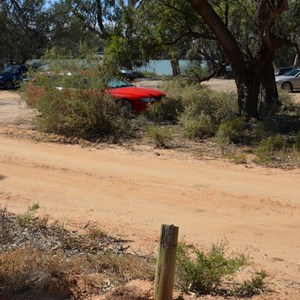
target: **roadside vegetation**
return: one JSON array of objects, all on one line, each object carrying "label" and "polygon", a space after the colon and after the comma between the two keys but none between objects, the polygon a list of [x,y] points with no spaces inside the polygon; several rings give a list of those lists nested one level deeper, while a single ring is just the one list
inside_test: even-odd
[{"label": "roadside vegetation", "polygon": [[[130,252],[130,241],[115,238],[102,230],[95,224],[89,223],[83,228],[81,233],[65,229],[63,225],[45,216],[38,217],[40,205],[34,202],[23,214],[15,215],[8,212],[5,208],[0,210],[0,295],[8,299],[48,299],[51,295],[51,299],[81,299],[95,295],[102,295],[135,279],[144,280],[154,283],[155,257],[140,255],[136,253]],[[228,296],[249,297],[267,291],[266,275],[264,271],[255,272],[249,259],[244,253],[228,255],[228,242],[223,241],[212,245],[210,251],[203,251],[194,246],[181,242],[178,247],[175,287],[183,292],[192,292],[198,295],[206,294]],[[244,270],[248,270],[243,276],[244,280],[237,280],[237,276]]]},{"label": "roadside vegetation", "polygon": [[98,295],[134,279],[153,280],[154,268],[154,258],[141,256],[129,251],[129,241],[112,237],[93,224],[87,224],[81,233],[65,229],[63,224],[50,220],[48,216],[38,217],[39,204],[35,203],[29,207],[27,211],[20,215],[11,214],[5,209],[0,209],[0,299],[48,299],[51,295],[51,299],[81,299],[89,295]]},{"label": "roadside vegetation", "polygon": [[86,54],[84,60],[75,60],[67,59],[63,53],[57,60],[57,53],[50,53],[44,58],[54,62],[47,67],[50,69],[46,72],[33,72],[30,76],[33,80],[23,87],[22,92],[24,98],[28,106],[37,110],[38,114],[35,120],[37,129],[44,132],[61,134],[67,136],[75,136],[89,140],[114,141],[135,137],[135,122],[129,114],[123,109],[120,102],[112,101],[111,97],[104,92],[107,83],[118,71],[110,67],[107,67],[105,62],[99,62],[93,54]]},{"label": "roadside vegetation", "polygon": [[[55,74],[64,74],[64,76],[53,76],[38,74],[32,74],[38,79],[33,94],[31,83],[23,87],[23,97],[29,106],[37,110],[36,125],[38,130],[48,133],[53,133],[69,137],[74,137],[93,142],[111,142],[115,143],[145,141],[152,144],[157,148],[179,148],[189,143],[193,143],[194,151],[198,145],[215,144],[213,153],[206,153],[215,157],[222,157],[236,163],[252,163],[289,168],[300,167],[300,138],[299,134],[300,124],[300,105],[293,103],[290,95],[286,93],[280,94],[280,108],[276,113],[259,120],[240,116],[235,93],[228,93],[213,91],[187,77],[181,77],[174,79],[165,79],[161,87],[166,93],[166,97],[158,103],[149,106],[147,110],[140,115],[134,117],[122,108],[119,102],[113,100],[104,93],[106,82],[116,76],[116,70],[111,70],[108,64],[90,58],[87,64],[89,68],[82,69],[81,65],[75,61],[66,65],[60,63],[54,66],[51,72]],[[58,90],[57,86],[65,86],[70,87],[64,91]],[[70,72],[80,75],[68,76],[65,72]],[[211,145],[207,151],[211,152]]]}]

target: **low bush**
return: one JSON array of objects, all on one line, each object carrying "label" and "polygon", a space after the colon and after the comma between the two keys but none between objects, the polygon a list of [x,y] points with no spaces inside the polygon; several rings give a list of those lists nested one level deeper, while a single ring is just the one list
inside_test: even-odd
[{"label": "low bush", "polygon": [[115,102],[108,96],[104,95],[105,84],[110,77],[105,72],[105,68],[97,64],[87,70],[81,70],[78,66],[74,65],[69,66],[68,72],[54,67],[52,73],[38,74],[38,81],[26,86],[24,92],[25,99],[28,105],[36,109],[39,113],[36,119],[38,129],[42,131],[67,135],[77,136],[85,138],[120,139],[124,137],[133,137],[135,130],[134,121],[120,108],[120,104]]},{"label": "low bush", "polygon": [[262,163],[268,163],[272,161],[272,157],[276,151],[285,151],[287,146],[287,141],[285,137],[280,134],[275,134],[277,135],[272,136],[262,139],[254,149],[253,151],[256,156],[257,156]]},{"label": "low bush", "polygon": [[169,147],[170,142],[172,137],[173,132],[174,134],[174,129],[172,128],[160,127],[155,125],[151,125],[147,127],[146,128],[146,136],[154,143],[156,147],[161,148],[165,148]]},{"label": "low bush", "polygon": [[235,143],[240,141],[242,138],[244,134],[245,126],[245,121],[243,118],[239,117],[236,117],[229,120],[222,121],[218,129],[218,132],[223,132],[224,135],[228,137],[230,141]]},{"label": "low bush", "polygon": [[216,132],[221,122],[232,118],[236,115],[238,111],[235,97],[231,94],[221,93],[205,89],[197,90],[187,90],[182,96],[185,109],[179,118],[179,121],[190,138],[196,137],[213,136]]},{"label": "low bush", "polygon": [[249,280],[245,280],[242,284],[238,285],[234,290],[234,292],[237,296],[242,297],[251,297],[255,295],[263,293],[267,288],[266,286],[265,279],[267,277],[267,273],[263,270],[259,271],[261,272],[258,272],[254,275]]},{"label": "low bush", "polygon": [[295,150],[300,152],[300,132],[299,132],[295,135],[294,140],[294,146]]},{"label": "low bush", "polygon": [[248,279],[240,283],[236,282],[234,279],[238,272],[245,268],[248,262],[247,257],[243,254],[231,255],[229,258],[227,254],[228,248],[228,242],[221,242],[213,245],[207,254],[198,249],[193,245],[189,245],[182,243],[179,244],[177,252],[177,258],[176,283],[182,290],[186,291],[193,292],[199,295],[203,294],[226,295],[241,295],[258,294],[262,292],[265,286],[264,279],[267,275],[263,272],[260,273],[265,276],[256,276],[249,280]]},{"label": "low bush", "polygon": [[179,120],[181,125],[183,126],[185,135],[186,136],[191,139],[204,137],[213,136],[216,130],[216,125],[213,120],[211,116],[202,112],[198,115],[195,115],[194,112],[193,107],[187,107],[184,112],[180,117]]},{"label": "low bush", "polygon": [[20,227],[25,227],[34,219],[35,215],[40,207],[38,203],[35,203],[31,205],[24,214],[21,214],[17,216],[17,221]]},{"label": "low bush", "polygon": [[146,111],[144,112],[144,116],[146,116],[148,120],[158,123],[168,123],[175,124],[178,122],[178,118],[181,113],[182,113],[184,109],[182,100],[180,98],[176,98],[164,97],[159,103],[155,103],[155,105],[150,105]]},{"label": "low bush", "polygon": [[177,80],[165,81],[163,88],[167,95],[167,97],[155,105],[149,107],[149,108],[145,115],[149,120],[156,122],[165,123],[165,122],[174,124],[178,122],[183,128],[186,136],[192,139],[195,138],[209,136],[214,136],[221,121],[229,120],[238,113],[236,97],[232,94],[228,94],[212,91],[205,88],[198,84],[191,84],[185,79],[175,79]]}]

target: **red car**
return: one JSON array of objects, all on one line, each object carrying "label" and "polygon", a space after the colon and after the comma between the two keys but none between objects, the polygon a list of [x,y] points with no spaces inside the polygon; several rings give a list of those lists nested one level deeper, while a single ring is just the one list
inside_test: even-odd
[{"label": "red car", "polygon": [[166,94],[159,90],[146,88],[138,87],[126,81],[117,79],[114,79],[109,81],[107,90],[106,91],[107,93],[112,95],[114,99],[122,101],[122,104],[126,105],[126,106],[137,114],[139,114],[146,109],[149,104],[154,103],[160,100]]},{"label": "red car", "polygon": [[[165,93],[159,90],[146,88],[138,87],[131,83],[125,80],[113,79],[108,82],[107,90],[106,88],[105,93],[111,95],[113,99],[120,102],[126,109],[132,113],[139,114],[147,109],[148,105],[156,102],[161,100]],[[56,82],[55,85],[57,89],[66,91],[72,89],[77,89],[81,87],[87,89],[87,79],[75,81],[71,76],[77,76],[70,73],[58,74],[49,73],[47,74],[41,74],[41,76],[51,76],[51,81]],[[43,93],[43,85],[39,83],[39,77],[37,76],[28,87],[28,103],[32,105],[40,98]],[[70,83],[67,82],[70,80],[61,80],[62,76],[64,76],[64,79],[71,78]],[[64,82],[63,87],[60,86],[62,81]],[[74,82],[76,83],[76,87],[74,87]]]}]

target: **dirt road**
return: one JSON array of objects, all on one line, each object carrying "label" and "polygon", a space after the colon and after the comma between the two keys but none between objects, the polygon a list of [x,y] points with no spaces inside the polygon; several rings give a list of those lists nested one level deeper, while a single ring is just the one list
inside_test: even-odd
[{"label": "dirt road", "polygon": [[96,222],[100,228],[134,241],[130,243],[132,250],[146,253],[155,253],[160,224],[174,224],[180,227],[180,238],[206,248],[213,243],[227,238],[233,251],[248,251],[258,269],[264,268],[270,276],[270,280],[275,284],[279,299],[300,299],[300,169],[289,171],[251,166],[234,165],[223,161],[209,161],[199,160],[189,154],[168,150],[155,150],[148,147],[137,146],[130,149],[117,146],[102,146],[98,148],[84,148],[78,145],[67,145],[37,142],[9,134],[16,131],[14,123],[26,127],[32,114],[15,101],[17,94],[0,91],[0,179],[0,207],[6,207],[11,212],[23,213],[31,203],[39,202],[42,215],[46,214],[70,227],[81,228],[88,222]]}]

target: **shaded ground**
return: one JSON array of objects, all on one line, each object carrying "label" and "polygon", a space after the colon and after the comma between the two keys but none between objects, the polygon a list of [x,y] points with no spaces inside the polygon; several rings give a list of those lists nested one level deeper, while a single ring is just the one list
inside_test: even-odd
[{"label": "shaded ground", "polygon": [[[161,224],[174,224],[180,227],[180,238],[197,244],[206,250],[212,243],[226,238],[230,243],[230,248],[234,251],[249,251],[258,269],[264,268],[269,275],[270,286],[274,289],[274,293],[254,298],[255,299],[300,299],[300,217],[300,169],[289,171],[275,169],[267,169],[251,165],[234,165],[221,160],[204,159],[202,154],[169,150],[156,150],[147,145],[136,145],[84,147],[77,145],[68,145],[40,142],[23,138],[30,136],[35,137],[34,132],[30,132],[32,112],[18,103],[18,94],[0,90],[0,205],[15,213],[24,213],[29,205],[39,201],[42,213],[62,221],[69,228],[81,229],[89,222],[95,222],[99,227],[120,237],[132,240],[130,250],[153,256],[156,251],[159,228]],[[149,299],[149,283],[139,283],[129,287],[132,293],[142,289],[146,296],[138,298],[129,295],[129,290],[117,291],[106,299]],[[224,81],[224,85],[231,89],[233,81]],[[215,81],[216,89],[222,88],[221,82]],[[209,297],[201,299],[219,299]]]}]

